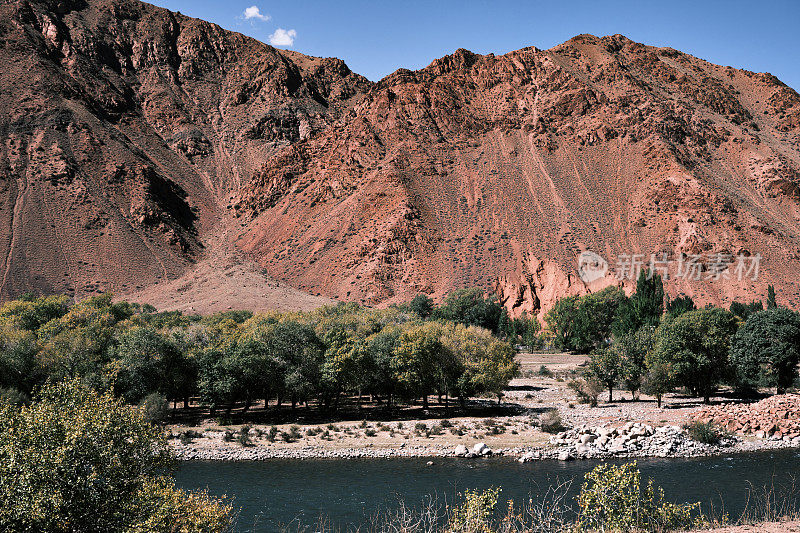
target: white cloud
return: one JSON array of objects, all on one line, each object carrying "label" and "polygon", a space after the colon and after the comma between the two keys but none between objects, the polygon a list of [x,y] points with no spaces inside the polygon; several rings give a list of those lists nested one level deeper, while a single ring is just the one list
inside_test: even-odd
[{"label": "white cloud", "polygon": [[245,20],[259,20],[265,22],[270,20],[270,16],[267,14],[263,14],[257,6],[253,5],[245,9],[243,16]]},{"label": "white cloud", "polygon": [[297,35],[297,33],[294,29],[286,30],[282,28],[278,28],[276,31],[269,36],[269,41],[271,45],[276,46],[292,46]]}]

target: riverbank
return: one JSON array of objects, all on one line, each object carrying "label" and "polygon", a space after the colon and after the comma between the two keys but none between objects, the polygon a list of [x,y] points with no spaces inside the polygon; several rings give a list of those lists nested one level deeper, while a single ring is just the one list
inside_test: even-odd
[{"label": "riverbank", "polygon": [[[628,392],[615,391],[614,402],[601,402],[594,407],[576,402],[575,393],[566,386],[570,374],[584,362],[581,356],[527,354],[522,357],[524,377],[513,380],[505,393],[503,411],[516,414],[489,418],[473,416],[436,417],[389,421],[361,420],[321,424],[265,424],[220,426],[215,420],[207,420],[196,426],[170,426],[171,443],[179,458],[186,460],[246,460],[338,458],[443,457],[455,455],[459,445],[471,451],[476,444],[483,443],[496,455],[532,460],[622,457],[695,457],[795,447],[800,446],[800,439],[778,434],[748,434],[732,435],[719,445],[713,446],[691,440],[681,427],[708,412],[698,399],[674,394],[666,395],[660,407],[653,399],[643,395],[634,399]],[[554,435],[543,431],[542,418],[553,417],[555,412],[566,430],[571,428],[573,433],[568,439],[566,434]],[[731,402],[731,397],[719,396],[711,400],[719,405]],[[639,429],[622,433],[622,428],[634,426]],[[542,375],[538,373],[543,365],[549,370]],[[604,432],[612,433],[604,440]]]},{"label": "riverbank", "polygon": [[[458,444],[454,446],[438,444],[406,443],[395,446],[376,446],[369,442],[362,446],[311,446],[305,445],[293,447],[261,443],[246,447],[235,443],[218,442],[218,437],[208,437],[191,444],[171,443],[179,460],[244,461],[254,461],[274,459],[345,459],[368,458],[421,458],[458,457]],[[756,440],[742,440],[727,446],[716,446],[697,443],[687,447],[667,452],[662,449],[646,449],[604,453],[581,454],[560,446],[546,445],[538,446],[498,447],[487,446],[492,455],[528,461],[552,459],[561,460],[609,458],[634,458],[653,457],[666,458],[705,457],[770,450],[798,448],[797,444],[780,441]],[[459,443],[469,451],[484,442],[466,440]],[[475,458],[471,456],[463,459]]]}]

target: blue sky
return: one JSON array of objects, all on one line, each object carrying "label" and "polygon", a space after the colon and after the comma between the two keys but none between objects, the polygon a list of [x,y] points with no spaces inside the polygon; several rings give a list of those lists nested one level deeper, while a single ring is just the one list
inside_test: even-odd
[{"label": "blue sky", "polygon": [[548,48],[581,33],[604,35],[621,33],[638,42],[661,46],[669,46],[719,64],[773,73],[793,88],[800,89],[800,0],[724,1],[619,0],[567,1],[477,1],[431,0],[427,1],[295,0],[276,2],[253,0],[154,0],[154,4],[213,22],[283,48],[290,48],[310,55],[341,58],[355,71],[375,81],[401,67],[413,69],[420,68],[460,47],[480,53],[500,54],[527,46]]}]

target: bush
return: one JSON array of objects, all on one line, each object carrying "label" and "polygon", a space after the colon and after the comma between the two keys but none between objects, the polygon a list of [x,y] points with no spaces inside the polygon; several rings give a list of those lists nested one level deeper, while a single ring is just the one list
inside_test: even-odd
[{"label": "bush", "polygon": [[580,378],[582,379],[573,380],[568,383],[568,387],[574,391],[580,403],[589,404],[593,407],[597,406],[598,397],[604,389],[603,385],[599,380],[591,378]]},{"label": "bush", "polygon": [[153,393],[146,396],[139,405],[146,420],[153,424],[159,424],[163,422],[167,419],[169,412],[168,400],[162,395],[158,393]]},{"label": "bush", "polygon": [[600,465],[585,475],[585,481],[578,496],[579,513],[576,531],[664,531],[694,529],[702,526],[705,521],[699,513],[700,503],[684,505],[673,504],[664,500],[663,488],[654,488],[651,480],[645,487],[641,486],[641,475],[634,462],[618,466],[607,464]]},{"label": "bush", "polygon": [[19,408],[0,403],[0,530],[50,532],[75,531],[151,531],[220,532],[230,530],[233,509],[201,493],[180,491],[164,473],[173,461],[163,431],[146,422],[140,410],[126,406],[109,394],[100,395],[74,380],[44,387],[39,396],[30,406]]},{"label": "bush", "polygon": [[251,425],[246,424],[241,427],[236,438],[237,442],[241,445],[247,447],[253,445],[250,435],[252,429]]},{"label": "bush", "polygon": [[553,375],[552,371],[546,366],[542,364],[537,372],[538,375],[542,377],[552,377]]},{"label": "bush", "polygon": [[489,533],[496,530],[492,524],[500,491],[500,488],[490,488],[484,491],[468,490],[461,495],[463,501],[454,507],[449,517],[448,530],[454,533]]},{"label": "bush", "polygon": [[232,442],[234,439],[234,433],[233,431],[228,429],[224,431],[223,437],[223,441],[226,442]]},{"label": "bush", "polygon": [[539,418],[540,429],[544,432],[552,434],[558,433],[564,430],[565,428],[559,413],[557,409],[551,409],[544,412]]},{"label": "bush", "polygon": [[704,444],[715,445],[719,444],[723,437],[727,436],[727,432],[711,422],[706,422],[694,421],[683,426],[684,428],[692,439]]},{"label": "bush", "polygon": [[30,403],[30,397],[16,388],[11,387],[0,389],[0,402],[5,402],[15,406],[22,406]]},{"label": "bush", "polygon": [[299,426],[295,425],[291,425],[288,432],[282,432],[281,435],[284,441],[289,443],[294,442],[300,438],[301,434],[299,430]]}]

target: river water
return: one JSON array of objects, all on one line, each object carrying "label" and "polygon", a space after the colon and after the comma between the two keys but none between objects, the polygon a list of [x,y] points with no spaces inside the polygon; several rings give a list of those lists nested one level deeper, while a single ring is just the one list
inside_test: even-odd
[{"label": "river water", "polygon": [[[289,524],[313,524],[323,515],[344,529],[365,522],[378,511],[397,507],[399,500],[418,508],[430,495],[442,502],[452,502],[458,492],[468,489],[502,488],[501,497],[519,502],[539,497],[552,485],[573,479],[571,494],[578,492],[584,474],[600,461],[538,461],[522,464],[508,458],[490,458],[469,460],[452,458],[433,459],[434,465],[427,465],[428,459],[303,460],[272,460],[260,462],[229,462],[193,461],[184,463],[176,474],[177,485],[191,489],[208,489],[212,495],[226,495],[239,510],[238,532],[274,532]],[[795,449],[717,457],[682,459],[641,459],[637,462],[644,478],[652,478],[656,484],[662,486],[668,499],[677,502],[701,502],[707,512],[713,504],[714,513],[727,512],[731,518],[737,518],[747,504],[752,487],[760,489],[767,485],[786,489],[800,472],[800,454]]]}]

